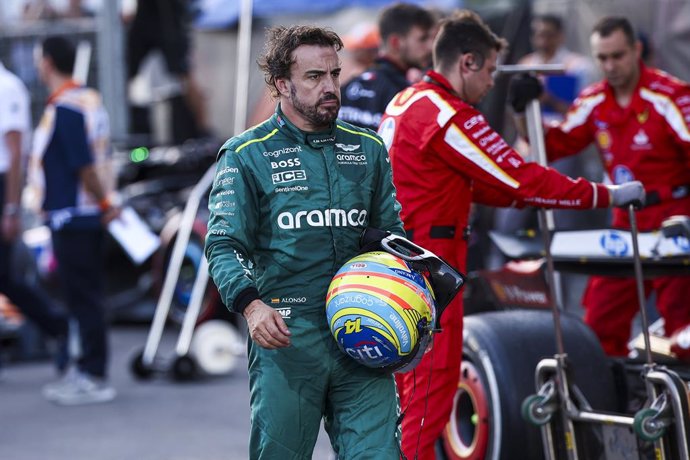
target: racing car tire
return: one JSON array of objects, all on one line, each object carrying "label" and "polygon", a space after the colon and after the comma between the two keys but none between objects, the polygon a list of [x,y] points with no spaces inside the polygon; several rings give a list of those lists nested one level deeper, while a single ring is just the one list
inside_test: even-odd
[{"label": "racing car tire", "polygon": [[[541,359],[553,357],[556,352],[553,319],[551,310],[508,310],[476,314],[465,318],[463,346],[463,366],[451,416],[442,436],[445,456],[450,460],[477,460],[481,459],[504,460],[519,458],[544,459],[540,429],[524,420],[521,414],[521,405],[525,398],[536,393],[535,380],[535,367]],[[594,334],[577,316],[562,313],[561,318],[565,349],[568,356],[571,383],[574,382],[594,409],[612,411],[616,409],[615,385],[610,366]]]}]

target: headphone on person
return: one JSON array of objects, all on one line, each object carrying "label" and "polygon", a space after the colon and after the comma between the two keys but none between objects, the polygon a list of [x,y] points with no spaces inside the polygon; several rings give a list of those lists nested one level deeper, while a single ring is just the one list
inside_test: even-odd
[{"label": "headphone on person", "polygon": [[464,63],[464,67],[469,70],[476,71],[480,70],[482,66],[484,61],[483,57],[475,52],[472,52]]}]

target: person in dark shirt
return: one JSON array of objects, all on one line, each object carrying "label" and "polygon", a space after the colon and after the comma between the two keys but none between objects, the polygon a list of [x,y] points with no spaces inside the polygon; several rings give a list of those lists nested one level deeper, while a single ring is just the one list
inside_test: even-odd
[{"label": "person in dark shirt", "polygon": [[[191,2],[187,0],[139,0],[137,4],[136,13],[129,27],[127,35],[127,58],[128,78],[131,82],[142,69],[154,52],[159,51],[162,55],[166,70],[175,83],[175,89],[169,89],[168,98],[171,108],[170,129],[173,143],[179,144],[189,139],[203,137],[209,135],[205,95],[194,77],[190,64],[191,44]],[[133,132],[146,133],[152,130],[149,119],[149,107],[133,106],[131,115]]]},{"label": "person in dark shirt", "polygon": [[412,4],[396,3],[383,10],[378,23],[381,40],[380,54],[372,67],[349,81],[342,89],[342,103],[339,116],[343,120],[361,127],[377,130],[386,106],[395,95],[410,84],[405,74],[412,68],[426,68],[430,63],[435,19],[431,12]]},{"label": "person in dark shirt", "polygon": [[76,82],[72,77],[76,53],[73,43],[63,37],[48,37],[42,42],[37,61],[38,74],[50,93],[44,113],[34,134],[31,161],[32,192],[41,198],[41,208],[51,233],[51,243],[57,263],[57,270],[66,306],[78,324],[81,353],[75,367],[70,369],[59,381],[44,386],[43,393],[47,399],[61,405],[75,405],[106,402],[114,399],[116,392],[106,381],[109,353],[107,339],[107,326],[103,301],[102,251],[107,223],[119,216],[120,208],[111,203],[109,195],[114,184],[114,177],[110,167],[110,134],[108,116],[99,93]]}]

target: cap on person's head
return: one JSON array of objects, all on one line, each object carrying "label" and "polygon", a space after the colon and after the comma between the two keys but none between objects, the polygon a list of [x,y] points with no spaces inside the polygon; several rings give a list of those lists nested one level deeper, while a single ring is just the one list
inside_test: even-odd
[{"label": "cap on person's head", "polygon": [[351,29],[343,38],[344,46],[346,50],[358,50],[379,48],[381,39],[379,34],[378,27],[374,24],[370,24],[360,23]]}]

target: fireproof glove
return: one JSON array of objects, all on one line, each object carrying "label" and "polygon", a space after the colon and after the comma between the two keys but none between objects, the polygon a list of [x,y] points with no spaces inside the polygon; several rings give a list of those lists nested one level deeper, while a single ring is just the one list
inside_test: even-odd
[{"label": "fireproof glove", "polygon": [[611,199],[611,206],[618,207],[625,207],[631,204],[637,207],[641,207],[644,203],[645,199],[645,192],[642,183],[638,181],[634,181],[616,185],[611,185],[607,186],[609,190]]},{"label": "fireproof glove", "polygon": [[543,91],[542,83],[535,77],[526,73],[521,73],[511,78],[509,86],[509,94],[508,99],[515,113],[523,113],[526,107],[529,102],[540,97]]}]

